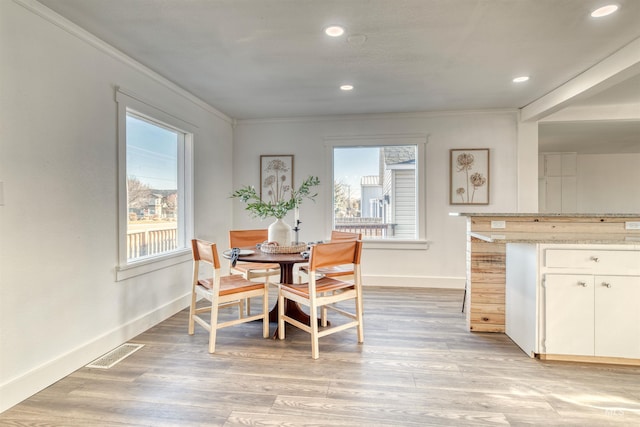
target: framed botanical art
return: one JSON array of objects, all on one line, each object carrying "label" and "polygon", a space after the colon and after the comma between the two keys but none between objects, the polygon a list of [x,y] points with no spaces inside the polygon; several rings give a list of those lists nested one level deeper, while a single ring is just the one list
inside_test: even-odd
[{"label": "framed botanical art", "polygon": [[275,204],[282,200],[288,200],[291,196],[291,192],[293,184],[293,155],[260,155],[260,197],[263,202]]},{"label": "framed botanical art", "polygon": [[490,184],[489,153],[489,149],[450,149],[450,204],[455,205],[476,205],[489,204]]}]

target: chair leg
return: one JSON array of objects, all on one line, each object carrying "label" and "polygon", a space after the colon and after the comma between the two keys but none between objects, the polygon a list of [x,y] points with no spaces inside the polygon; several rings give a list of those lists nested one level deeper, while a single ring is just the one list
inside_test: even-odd
[{"label": "chair leg", "polygon": [[364,343],[363,322],[363,307],[362,294],[362,290],[361,286],[358,286],[356,292],[356,302],[355,300],[356,308],[356,315],[358,323],[357,329],[358,343]]},{"label": "chair leg", "polygon": [[465,286],[462,301],[462,307],[461,311],[463,314],[465,309],[465,305],[467,294],[467,281],[465,281]]},{"label": "chair leg", "polygon": [[319,359],[319,340],[318,333],[317,312],[317,307],[313,301],[309,306],[310,314],[311,340],[312,350],[312,359]]},{"label": "chair leg", "polygon": [[217,303],[212,303],[211,312],[209,340],[209,353],[215,353],[215,348],[217,332],[217,323],[219,307]]},{"label": "chair leg", "polygon": [[239,312],[238,314],[240,319],[244,318],[245,307],[248,302],[248,299],[241,299],[240,301],[239,299],[238,306]]},{"label": "chair leg", "polygon": [[[323,327],[327,327],[328,323],[328,318],[327,314],[328,312],[327,307],[328,306],[324,305],[321,308],[321,326]],[[331,291],[332,296],[336,295],[337,291]],[[328,295],[327,294],[326,292],[323,296],[324,296]]]},{"label": "chair leg", "polygon": [[192,296],[191,301],[189,316],[188,333],[189,335],[193,335],[195,331],[195,325],[194,319],[196,304],[196,295],[195,288],[192,292]]},{"label": "chair leg", "polygon": [[321,311],[321,326],[323,327],[327,327],[328,322],[327,317],[327,310],[325,306],[322,306]]},{"label": "chair leg", "polygon": [[284,313],[284,309],[285,299],[280,290],[279,289],[278,296],[278,338],[282,341],[285,337],[285,330]]},{"label": "chair leg", "polygon": [[[251,305],[250,298],[246,298],[241,300],[240,311],[240,318],[244,318],[245,316],[245,312],[246,312],[246,316],[249,317],[251,312],[250,305]],[[251,280],[251,276],[248,272],[247,273],[243,275],[244,279],[249,280]],[[246,311],[245,310],[246,307]]]},{"label": "chair leg", "polygon": [[[322,327],[326,327],[328,323],[327,316],[327,310],[326,305],[322,305],[324,306],[321,306],[321,325]],[[325,296],[326,294],[326,293],[322,295]]]},{"label": "chair leg", "polygon": [[268,282],[265,282],[264,288],[263,305],[262,309],[263,319],[263,337],[268,339],[269,335],[269,314],[268,299],[269,286]]}]

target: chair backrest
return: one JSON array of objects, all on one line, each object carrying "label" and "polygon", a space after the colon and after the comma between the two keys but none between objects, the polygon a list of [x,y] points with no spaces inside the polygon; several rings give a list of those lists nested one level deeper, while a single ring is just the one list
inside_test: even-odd
[{"label": "chair backrest", "polygon": [[331,241],[349,241],[360,240],[363,238],[362,237],[361,233],[344,232],[342,231],[332,230],[331,235]]},{"label": "chair backrest", "polygon": [[251,230],[229,230],[229,239],[230,247],[242,247],[253,246],[259,243],[262,243],[268,240],[268,229],[255,229]]},{"label": "chair backrest", "polygon": [[341,241],[319,244],[312,247],[309,262],[309,270],[314,272],[317,268],[328,267],[347,264],[360,264],[362,241]]},{"label": "chair backrest", "polygon": [[220,263],[216,244],[202,240],[196,239],[192,239],[192,253],[194,262],[202,261],[210,264],[216,269],[220,269]]}]

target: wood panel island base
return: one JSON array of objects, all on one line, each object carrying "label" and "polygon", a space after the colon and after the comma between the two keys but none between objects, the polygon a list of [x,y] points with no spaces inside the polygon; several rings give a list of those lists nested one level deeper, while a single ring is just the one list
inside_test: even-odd
[{"label": "wood panel island base", "polygon": [[465,302],[468,326],[471,331],[505,333],[529,356],[543,359],[640,365],[640,215],[524,214],[465,214],[467,218],[467,290]]}]

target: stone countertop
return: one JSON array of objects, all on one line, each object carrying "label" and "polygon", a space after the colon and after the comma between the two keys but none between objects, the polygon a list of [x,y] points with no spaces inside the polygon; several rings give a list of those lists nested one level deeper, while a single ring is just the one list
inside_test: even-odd
[{"label": "stone countertop", "polygon": [[617,233],[613,234],[599,233],[555,233],[509,232],[500,233],[498,229],[496,232],[470,232],[470,236],[491,243],[545,243],[590,244],[631,244],[640,245],[640,234],[635,234]]},{"label": "stone countertop", "polygon": [[539,217],[562,218],[640,218],[640,213],[564,213],[465,213],[463,212],[450,215],[454,215],[472,217]]}]

